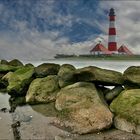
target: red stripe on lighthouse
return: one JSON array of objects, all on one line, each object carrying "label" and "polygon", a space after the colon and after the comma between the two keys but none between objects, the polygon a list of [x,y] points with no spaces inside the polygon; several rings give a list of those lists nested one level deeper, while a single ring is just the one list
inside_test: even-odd
[{"label": "red stripe on lighthouse", "polygon": [[110,16],[109,19],[111,21],[115,21],[115,16]]},{"label": "red stripe on lighthouse", "polygon": [[108,50],[111,51],[117,51],[117,43],[115,42],[109,42],[108,45]]},{"label": "red stripe on lighthouse", "polygon": [[114,53],[118,52],[117,51],[117,48],[116,35],[115,20],[115,13],[113,8],[111,8],[109,14],[109,23],[110,21],[109,26],[110,24],[108,36],[109,37],[108,40],[108,50]]},{"label": "red stripe on lighthouse", "polygon": [[109,35],[116,35],[116,29],[114,28],[109,28]]}]

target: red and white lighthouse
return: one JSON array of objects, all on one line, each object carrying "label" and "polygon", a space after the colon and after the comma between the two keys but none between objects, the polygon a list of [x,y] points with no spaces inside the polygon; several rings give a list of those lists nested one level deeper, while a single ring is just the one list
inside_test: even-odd
[{"label": "red and white lighthouse", "polygon": [[113,53],[117,53],[117,49],[116,36],[115,20],[115,16],[116,16],[113,8],[111,8],[109,14],[109,27],[108,42],[108,50],[112,52]]}]

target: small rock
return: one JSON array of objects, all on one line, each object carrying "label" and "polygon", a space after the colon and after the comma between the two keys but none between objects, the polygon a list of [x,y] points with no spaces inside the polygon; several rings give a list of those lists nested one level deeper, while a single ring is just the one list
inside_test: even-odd
[{"label": "small rock", "polygon": [[10,126],[13,128],[20,127],[20,122],[18,121],[14,123]]},{"label": "small rock", "polygon": [[0,111],[5,113],[9,111],[8,110],[7,108],[1,108]]}]

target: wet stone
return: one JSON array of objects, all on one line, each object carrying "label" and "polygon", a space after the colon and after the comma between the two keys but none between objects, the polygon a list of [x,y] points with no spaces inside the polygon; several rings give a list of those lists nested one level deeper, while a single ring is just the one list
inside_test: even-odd
[{"label": "wet stone", "polygon": [[8,112],[8,109],[4,107],[5,108],[1,108],[0,111],[5,113]]}]

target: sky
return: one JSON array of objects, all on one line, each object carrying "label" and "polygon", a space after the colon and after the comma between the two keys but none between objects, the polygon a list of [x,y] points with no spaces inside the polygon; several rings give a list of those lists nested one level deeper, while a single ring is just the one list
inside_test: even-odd
[{"label": "sky", "polygon": [[110,8],[114,8],[116,13],[116,21],[117,39],[118,47],[123,44],[127,46],[134,53],[140,54],[140,1],[130,0],[129,1],[125,0],[85,0],[0,0],[0,59],[13,59],[15,58],[23,60],[41,60],[45,59],[52,58],[57,54],[89,54],[90,49],[96,44],[100,41],[107,47],[108,37],[108,26],[109,28],[108,13]]}]

